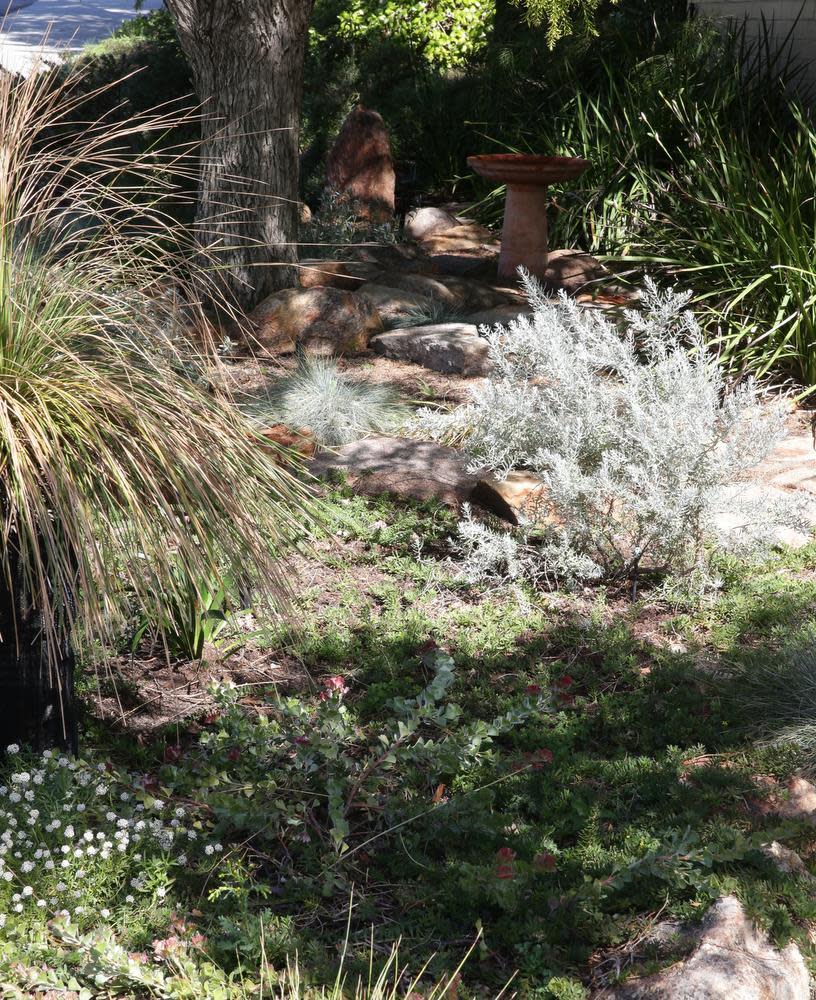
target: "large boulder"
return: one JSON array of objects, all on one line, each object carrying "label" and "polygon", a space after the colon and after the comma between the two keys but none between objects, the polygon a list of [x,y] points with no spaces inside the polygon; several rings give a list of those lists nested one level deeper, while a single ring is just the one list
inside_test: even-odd
[{"label": "large boulder", "polygon": [[442,208],[434,207],[421,207],[413,210],[406,215],[404,230],[405,235],[408,239],[416,241],[450,230],[462,224],[460,219],[455,215]]},{"label": "large boulder", "polygon": [[507,300],[502,294],[484,283],[464,277],[445,274],[433,274],[387,271],[378,279],[381,283],[391,287],[404,289],[424,295],[456,310],[476,311],[493,307]]},{"label": "large boulder", "polygon": [[364,285],[357,294],[368,301],[378,314],[383,324],[387,326],[392,326],[402,320],[406,320],[415,313],[429,313],[433,308],[433,300],[426,295],[411,290],[396,288],[376,282],[369,282]]},{"label": "large boulder", "polygon": [[394,214],[396,177],[388,133],[383,119],[377,112],[358,106],[346,119],[329,154],[327,170],[328,187],[353,203],[358,215],[376,221],[387,221]]},{"label": "large boulder", "polygon": [[309,464],[309,472],[318,477],[326,479],[340,473],[357,492],[369,495],[388,494],[421,501],[436,499],[449,506],[457,509],[470,500],[470,495],[479,477],[467,472],[468,458],[458,451],[435,443],[380,435],[375,435],[345,446],[337,451],[320,454]]},{"label": "large boulder", "polygon": [[316,259],[300,259],[298,270],[301,287],[305,288],[320,287],[332,287],[344,290],[356,290],[366,282],[375,280],[382,271],[376,264],[359,261],[342,261],[314,258]]},{"label": "large boulder", "polygon": [[609,279],[611,275],[607,268],[591,255],[579,250],[564,249],[550,251],[546,271],[541,283],[549,291],[564,291],[568,294],[574,295]]},{"label": "large boulder", "polygon": [[324,356],[357,354],[366,350],[371,337],[382,331],[383,325],[376,310],[370,301],[351,292],[328,287],[316,287],[307,289],[288,289],[269,296],[249,316],[251,348],[263,354],[292,353],[299,344],[310,354]]},{"label": "large boulder", "polygon": [[594,1000],[808,1000],[810,993],[808,969],[796,944],[790,943],[781,951],[773,947],[766,934],[751,923],[736,897],[729,896],[720,898],[710,909],[699,928],[669,927],[669,938],[693,947],[690,955],[661,972],[595,993]]},{"label": "large boulder", "polygon": [[479,336],[476,326],[459,323],[444,323],[398,329],[377,335],[371,342],[372,349],[388,358],[416,363],[435,371],[465,375],[483,375],[486,371],[488,351],[488,343]]}]

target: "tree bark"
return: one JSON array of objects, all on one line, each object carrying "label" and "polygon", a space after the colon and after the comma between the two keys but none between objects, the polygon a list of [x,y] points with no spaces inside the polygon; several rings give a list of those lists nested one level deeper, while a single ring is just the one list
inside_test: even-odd
[{"label": "tree bark", "polygon": [[39,752],[47,748],[57,747],[76,753],[78,741],[76,712],[74,698],[74,657],[68,641],[50,656],[45,646],[37,610],[26,603],[14,563],[10,560],[11,586],[0,584],[0,753],[10,744],[22,745]]},{"label": "tree bark", "polygon": [[303,84],[303,69],[313,0],[165,0],[175,22],[181,45],[191,66],[198,96],[203,105],[201,165],[197,220],[200,241],[216,254],[218,280],[243,309],[251,309],[270,293],[295,284],[297,252],[299,126]]}]

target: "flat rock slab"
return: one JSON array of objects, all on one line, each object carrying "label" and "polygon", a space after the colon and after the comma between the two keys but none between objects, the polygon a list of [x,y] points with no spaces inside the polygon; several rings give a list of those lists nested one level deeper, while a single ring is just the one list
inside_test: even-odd
[{"label": "flat rock slab", "polygon": [[397,329],[381,334],[371,340],[370,345],[375,352],[392,359],[412,362],[435,371],[467,375],[483,375],[487,369],[489,348],[485,339],[479,337],[476,326],[460,322]]},{"label": "flat rock slab", "polygon": [[501,305],[496,307],[479,311],[463,317],[462,322],[474,325],[478,328],[485,326],[490,328],[500,325],[505,326],[517,318],[531,316],[529,308],[516,305]]},{"label": "flat rock slab", "polygon": [[491,231],[475,223],[470,223],[455,227],[439,234],[432,235],[422,240],[421,244],[424,250],[429,253],[458,253],[471,250],[477,250],[498,245],[498,237]]},{"label": "flat rock slab", "polygon": [[796,431],[785,437],[763,463],[756,467],[755,475],[774,487],[816,495],[816,451],[814,447],[814,434],[810,431]]},{"label": "flat rock slab", "polygon": [[654,975],[630,981],[619,987],[593,993],[594,1000],[808,1000],[810,993],[809,975],[803,958],[796,944],[791,943],[781,951],[774,948],[767,936],[748,919],[739,901],[733,895],[721,898],[712,906],[698,929],[679,928],[675,937],[696,940],[696,948],[689,957]]},{"label": "flat rock slab", "polygon": [[369,495],[386,493],[405,498],[422,501],[436,499],[457,510],[468,500],[479,477],[467,472],[467,457],[454,449],[430,442],[377,435],[347,445],[335,452],[321,454],[308,464],[309,471],[318,478],[331,478],[333,474],[342,474],[357,492]]},{"label": "flat rock slab", "polygon": [[[812,533],[816,526],[816,497],[799,487],[788,489],[757,481],[748,483],[739,483],[726,487],[723,492],[726,501],[714,519],[715,528],[722,537],[738,540],[741,535],[753,533],[759,523],[762,527],[764,536],[774,544],[802,548],[812,540]],[[794,506],[801,522],[795,526],[787,522],[782,513]],[[758,467],[751,472],[752,479],[759,477]]]}]

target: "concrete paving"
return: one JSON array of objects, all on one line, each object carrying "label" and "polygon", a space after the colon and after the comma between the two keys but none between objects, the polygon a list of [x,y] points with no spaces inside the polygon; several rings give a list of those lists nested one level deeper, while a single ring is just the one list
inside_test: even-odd
[{"label": "concrete paving", "polygon": [[[124,21],[135,16],[133,0],[0,0],[0,66],[14,72],[28,73],[40,62],[58,60],[61,54],[76,51],[86,44],[100,40],[108,35]],[[162,7],[162,0],[146,0],[142,8],[145,12]]]}]

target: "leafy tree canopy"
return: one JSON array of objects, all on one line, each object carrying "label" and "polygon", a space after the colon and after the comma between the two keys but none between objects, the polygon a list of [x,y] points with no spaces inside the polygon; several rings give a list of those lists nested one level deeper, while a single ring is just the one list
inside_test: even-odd
[{"label": "leafy tree canopy", "polygon": [[570,34],[577,28],[590,33],[594,31],[595,20],[601,0],[510,0],[514,5],[523,9],[527,22],[534,26],[546,25],[548,42],[552,45],[560,38]]},{"label": "leafy tree canopy", "polygon": [[[463,65],[483,48],[489,40],[499,0],[346,0],[338,16],[340,37],[363,40],[386,36],[413,49],[429,62],[442,68],[453,68]],[[546,26],[548,42],[552,45],[560,38],[577,30],[592,31],[601,0],[508,0],[519,9],[519,15],[534,27]]]}]

